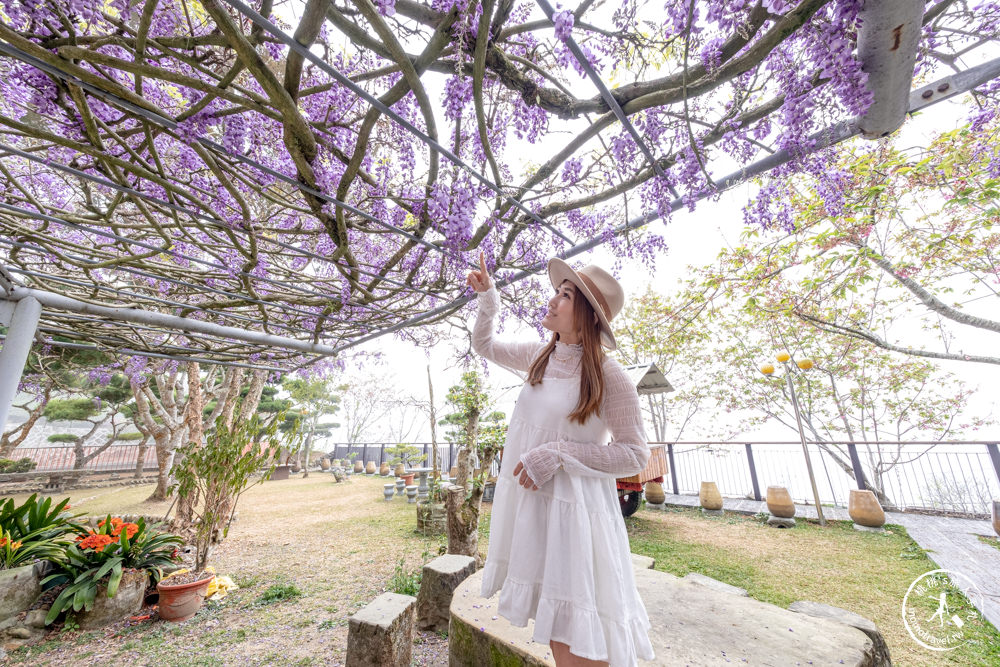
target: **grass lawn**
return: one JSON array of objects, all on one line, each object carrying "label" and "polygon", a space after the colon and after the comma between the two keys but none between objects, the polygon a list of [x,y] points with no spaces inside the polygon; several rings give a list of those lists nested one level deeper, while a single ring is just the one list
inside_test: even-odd
[{"label": "grass lawn", "polygon": [[[853,529],[851,522],[833,521],[826,528],[800,519],[793,529],[776,529],[745,515],[728,514],[721,517],[705,517],[696,509],[675,509],[663,511],[641,511],[626,521],[633,552],[655,558],[655,568],[680,576],[694,571],[747,590],[751,597],[785,607],[798,600],[811,600],[850,610],[874,621],[886,639],[895,665],[1000,665],[1000,632],[978,615],[979,622],[966,624],[970,642],[952,651],[940,652],[925,649],[910,638],[902,621],[902,601],[910,585],[919,575],[938,568],[900,526],[889,525],[885,534],[862,533]],[[936,604],[926,600],[927,618],[936,610]]]},{"label": "grass lawn", "polygon": [[[126,621],[97,632],[53,631],[43,643],[9,653],[12,664],[51,665],[105,664],[112,665],[343,665],[349,616],[397,581],[407,581],[425,560],[435,557],[445,544],[444,538],[425,538],[415,534],[415,508],[398,498],[386,504],[382,499],[383,478],[354,475],[347,483],[335,484],[329,474],[313,473],[309,478],[265,483],[248,491],[240,501],[238,519],[212,559],[218,573],[231,575],[241,587],[219,603],[209,603],[191,620],[178,624]],[[826,528],[802,521],[792,530],[777,530],[737,515],[707,519],[691,509],[661,512],[642,511],[626,521],[634,552],[655,557],[657,568],[680,575],[695,571],[746,589],[753,597],[784,606],[796,600],[814,600],[851,610],[873,620],[884,633],[896,665],[1000,665],[1000,634],[988,624],[973,628],[973,642],[949,653],[933,653],[912,642],[903,627],[900,610],[904,591],[918,575],[936,568],[899,526],[886,535],[863,534],[835,521]],[[91,514],[164,514],[169,504],[145,504],[152,486],[81,490],[70,494],[75,509]],[[432,633],[419,633],[414,650],[414,665],[447,665],[447,640]],[[485,554],[488,504],[479,543]]]}]

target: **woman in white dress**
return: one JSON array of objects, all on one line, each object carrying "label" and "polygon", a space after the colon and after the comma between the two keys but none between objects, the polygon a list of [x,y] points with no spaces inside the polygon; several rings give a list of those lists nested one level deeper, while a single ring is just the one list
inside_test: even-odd
[{"label": "woman in white dress", "polygon": [[627,536],[617,496],[615,478],[639,473],[649,458],[637,392],[621,365],[605,355],[602,347],[616,349],[610,322],[625,303],[623,290],[615,279],[596,265],[576,271],[556,257],[548,263],[549,276],[555,291],[541,325],[554,333],[549,343],[507,343],[495,341],[493,321],[500,305],[482,254],[480,271],[471,271],[466,281],[479,295],[479,311],[473,333],[473,349],[489,360],[527,378],[511,417],[492,509],[488,555],[484,569],[482,595],[489,598],[499,589],[498,613],[520,628],[535,619],[533,641],[549,644],[558,667],[601,665],[628,667],[655,658],[648,638],[649,620],[635,586]]}]

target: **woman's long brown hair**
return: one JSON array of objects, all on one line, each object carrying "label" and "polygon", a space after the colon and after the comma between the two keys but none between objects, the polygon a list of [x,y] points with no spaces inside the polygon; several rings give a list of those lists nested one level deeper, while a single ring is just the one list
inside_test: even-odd
[{"label": "woman's long brown hair", "polygon": [[[591,304],[574,285],[574,321],[580,325],[580,334],[583,354],[581,364],[580,392],[578,402],[573,412],[569,416],[570,420],[582,425],[594,414],[599,415],[604,393],[604,383],[603,368],[604,354],[601,344],[600,331],[600,323]],[[541,383],[550,357],[560,336],[556,332],[529,367],[528,378],[529,384],[534,385]]]}]

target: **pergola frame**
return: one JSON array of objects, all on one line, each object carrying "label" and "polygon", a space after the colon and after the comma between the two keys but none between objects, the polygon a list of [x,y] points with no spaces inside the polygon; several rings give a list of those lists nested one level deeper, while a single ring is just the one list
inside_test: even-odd
[{"label": "pergola frame", "polygon": [[[317,320],[315,331],[131,292],[104,285],[86,286],[183,310],[239,319],[266,331],[269,326],[312,336],[312,342],[158,312],[102,306],[35,289],[8,284],[0,301],[0,323],[10,327],[0,358],[0,422],[4,424],[28,347],[36,331],[68,332],[39,322],[44,312],[68,312],[89,322],[124,322],[144,326],[154,332],[179,331],[197,335],[207,342],[238,341],[265,354],[280,349],[318,357],[331,356],[393,332],[453,313],[472,298],[466,294],[417,315],[334,345],[318,343],[320,323],[339,320],[323,313],[312,313],[284,304],[268,302],[229,290],[211,288],[221,296],[245,299],[260,306],[308,315]],[[886,54],[878,51],[868,54],[869,61],[885,67],[898,83],[890,90],[880,88],[874,108],[880,108],[879,101],[899,107],[900,93],[908,98],[908,107],[873,124],[873,112],[813,134],[817,151],[864,132],[871,137],[884,134],[900,124],[904,115],[972,89],[1000,75],[1000,59],[938,81],[909,95],[910,77],[905,72],[912,72],[914,43],[898,62],[885,63]],[[259,14],[237,0],[223,0],[262,29],[312,63],[405,129],[563,240],[571,243],[569,238],[452,153]],[[200,135],[194,141],[214,153],[239,162],[285,184],[359,216],[430,251],[467,263],[459,254],[376,218],[359,208],[272,169]],[[21,60],[166,129],[176,130],[176,123],[42,61],[11,44],[0,42],[0,52]],[[224,221],[169,201],[2,144],[0,150],[30,160],[36,160],[72,175],[220,228],[231,229]],[[637,143],[651,168],[663,179],[663,168],[571,37],[565,41],[610,108]],[[799,157],[782,150],[713,182],[716,189],[696,195],[695,200],[714,195]],[[0,208],[8,212],[74,227],[121,242],[143,247],[140,241],[64,219],[0,202]],[[241,364],[209,355],[163,353],[116,345],[108,349],[157,358],[235,365]],[[283,281],[242,273],[241,277],[272,284],[283,289],[336,302],[340,297]],[[580,241],[559,253],[562,258],[572,258],[607,242],[604,234]],[[631,219],[614,230],[615,237],[640,228],[662,217],[654,210]],[[189,287],[193,284],[171,276],[150,274],[124,265],[117,270]],[[536,274],[544,265],[537,264],[496,282],[508,286]],[[285,243],[286,250],[345,269],[334,259]],[[441,292],[395,282],[402,291],[437,298]],[[177,258],[230,271],[221,264],[171,251]],[[26,243],[0,239],[0,243],[23,249],[41,249]],[[391,278],[360,267],[351,268],[392,284]],[[885,21],[865,20],[872,30],[885,30]],[[551,21],[553,9],[545,0],[536,0]],[[340,305],[376,310],[365,304],[340,301]],[[680,208],[686,201],[675,194],[671,209]],[[276,372],[279,366],[242,365]],[[49,340],[47,344],[80,345]],[[34,275],[11,266],[10,271]],[[163,249],[150,245],[151,252]]]}]

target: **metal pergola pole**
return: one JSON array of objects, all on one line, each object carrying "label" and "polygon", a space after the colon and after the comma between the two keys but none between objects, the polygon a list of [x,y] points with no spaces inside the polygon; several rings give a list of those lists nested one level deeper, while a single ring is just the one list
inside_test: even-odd
[{"label": "metal pergola pole", "polygon": [[95,305],[54,293],[19,286],[14,288],[6,299],[17,302],[27,299],[37,300],[43,307],[109,318],[113,320],[160,326],[177,330],[204,334],[224,338],[229,338],[262,346],[277,347],[315,355],[330,356],[335,355],[335,348],[327,345],[253,331],[141,309]]},{"label": "metal pergola pole", "polygon": [[8,324],[7,336],[0,351],[0,425],[6,427],[9,412],[17,391],[33,340],[36,328],[43,306],[37,298],[27,295],[13,304],[0,304],[0,323]]}]

